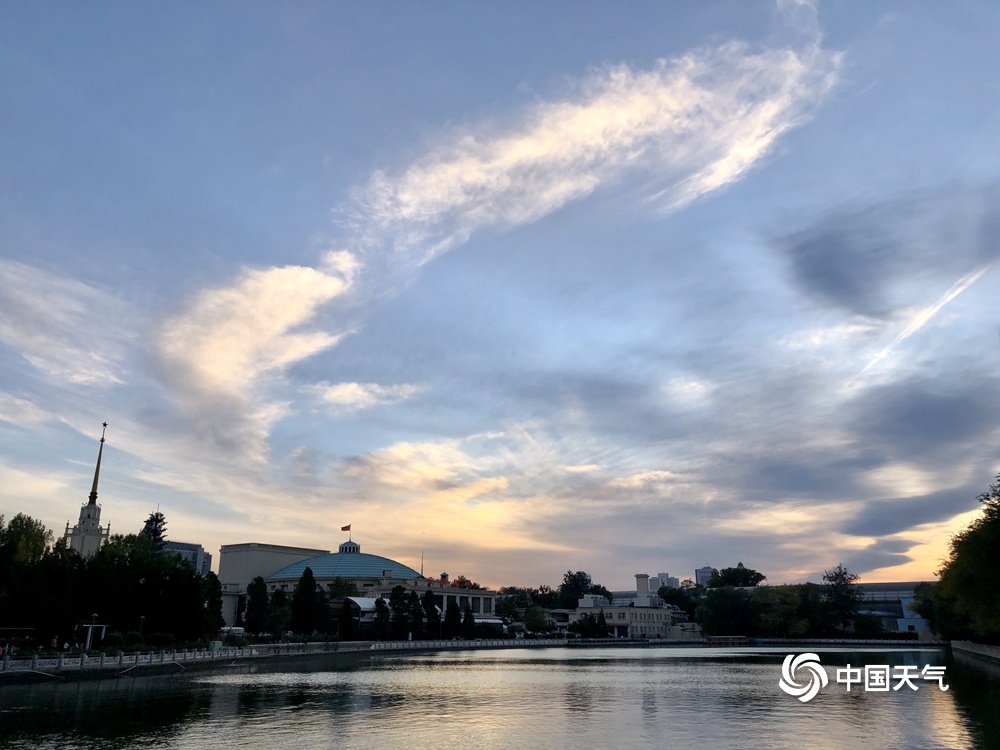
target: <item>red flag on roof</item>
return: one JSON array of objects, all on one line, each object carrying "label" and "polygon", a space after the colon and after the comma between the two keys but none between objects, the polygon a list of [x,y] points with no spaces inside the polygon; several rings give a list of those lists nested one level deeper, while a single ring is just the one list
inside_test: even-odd
[{"label": "red flag on roof", "polygon": [[349,531],[351,530],[351,526],[349,523],[348,525],[341,527],[341,531]]}]

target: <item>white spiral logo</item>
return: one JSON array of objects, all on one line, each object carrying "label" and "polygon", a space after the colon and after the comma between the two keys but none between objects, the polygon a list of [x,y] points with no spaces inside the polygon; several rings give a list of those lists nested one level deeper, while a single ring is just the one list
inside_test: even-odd
[{"label": "white spiral logo", "polygon": [[[807,702],[816,696],[820,689],[828,684],[828,675],[820,663],[818,655],[814,653],[804,653],[797,656],[790,654],[784,659],[779,687],[787,694],[797,697],[803,703]],[[800,667],[810,673],[809,681],[801,686],[795,679],[795,675]]]}]

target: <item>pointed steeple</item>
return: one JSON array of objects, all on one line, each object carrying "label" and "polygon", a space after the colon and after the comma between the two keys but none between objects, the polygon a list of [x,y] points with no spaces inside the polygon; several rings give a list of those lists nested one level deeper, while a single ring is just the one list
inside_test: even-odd
[{"label": "pointed steeple", "polygon": [[106,429],[108,425],[106,421],[102,425],[102,436],[100,440],[99,454],[98,455],[93,482],[92,489],[89,496],[89,505],[96,505],[97,501],[97,492],[101,462],[105,437]]}]

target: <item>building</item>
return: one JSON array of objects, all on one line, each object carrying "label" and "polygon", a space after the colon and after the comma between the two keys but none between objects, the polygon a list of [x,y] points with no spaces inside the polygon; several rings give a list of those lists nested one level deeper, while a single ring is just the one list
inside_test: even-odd
[{"label": "building", "polygon": [[909,609],[914,600],[914,591],[919,582],[887,582],[883,583],[856,583],[864,598],[859,608],[859,613],[877,617],[885,632],[909,632],[930,634],[930,627],[928,621]]},{"label": "building", "polygon": [[176,553],[184,560],[193,566],[198,573],[202,575],[206,575],[211,571],[212,555],[206,552],[201,545],[190,543],[170,541],[165,541],[163,545],[163,552],[169,552]]},{"label": "building", "polygon": [[290,595],[308,566],[318,585],[325,589],[338,578],[355,584],[360,597],[350,597],[360,612],[370,614],[370,604],[360,599],[388,599],[396,585],[408,591],[415,591],[421,596],[431,589],[439,611],[443,614],[452,600],[464,612],[468,606],[478,623],[493,619],[497,593],[491,590],[464,588],[450,582],[446,572],[438,579],[428,579],[412,568],[395,560],[362,552],[359,544],[350,540],[340,545],[337,552],[252,543],[222,546],[220,553],[219,576],[223,589],[223,616],[228,626],[235,625],[238,614],[244,611],[247,585],[258,575],[265,580],[269,594],[282,589]]},{"label": "building", "polygon": [[63,539],[66,546],[77,551],[83,558],[88,558],[95,554],[108,540],[110,532],[110,524],[105,527],[101,527],[101,507],[97,502],[98,493],[97,491],[107,424],[105,421],[102,426],[102,433],[92,487],[89,497],[88,502],[81,507],[78,523],[71,529],[67,521]]},{"label": "building", "polygon": [[277,570],[297,561],[327,553],[323,550],[256,543],[242,543],[231,545],[223,545],[220,550],[219,575],[223,597],[223,616],[227,626],[235,625],[238,613],[244,609],[247,586],[257,577],[265,578]]},{"label": "building", "polygon": [[716,573],[716,569],[710,566],[704,566],[706,567],[699,568],[695,570],[695,581],[696,585],[707,587],[712,575]]},{"label": "building", "polygon": [[361,597],[388,599],[395,586],[401,586],[408,591],[415,591],[422,596],[429,590],[433,592],[435,603],[441,613],[446,612],[450,602],[454,601],[462,612],[469,608],[478,622],[491,618],[495,610],[496,592],[484,589],[461,588],[450,581],[446,572],[437,580],[425,578],[415,570],[395,560],[362,552],[359,543],[348,541],[340,545],[337,553],[325,553],[309,558],[301,559],[265,576],[269,592],[284,590],[291,593],[307,567],[311,570],[318,585],[324,589],[338,578],[355,584]]},{"label": "building", "polygon": [[679,578],[670,576],[667,572],[663,572],[649,579],[649,587],[652,592],[657,592],[661,587],[665,586],[669,588],[679,588],[680,586]]},{"label": "building", "polygon": [[613,592],[612,602],[601,596],[589,594],[580,599],[576,613],[576,620],[581,621],[592,615],[598,621],[602,612],[611,637],[625,638],[679,639],[690,640],[701,637],[697,627],[687,623],[687,616],[677,606],[667,604],[657,596],[651,595],[649,589],[649,575],[636,573],[636,590],[632,592]]}]

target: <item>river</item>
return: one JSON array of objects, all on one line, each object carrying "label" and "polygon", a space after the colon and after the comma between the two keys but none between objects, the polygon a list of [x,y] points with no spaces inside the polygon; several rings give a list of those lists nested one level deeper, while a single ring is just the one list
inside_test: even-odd
[{"label": "river", "polygon": [[[1000,682],[973,668],[951,661],[943,650],[816,650],[830,682],[805,704],[778,689],[786,650],[694,648],[565,648],[435,652],[337,658],[291,671],[286,663],[234,665],[225,671],[25,685],[0,685],[0,747],[24,749],[191,750],[213,748],[471,750],[667,748],[988,748],[1000,744]],[[917,688],[875,692],[837,682],[837,671],[847,666],[887,664],[894,674],[902,667],[945,666],[945,692],[932,680],[914,679]]]}]

